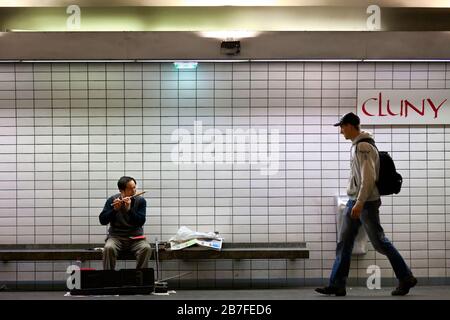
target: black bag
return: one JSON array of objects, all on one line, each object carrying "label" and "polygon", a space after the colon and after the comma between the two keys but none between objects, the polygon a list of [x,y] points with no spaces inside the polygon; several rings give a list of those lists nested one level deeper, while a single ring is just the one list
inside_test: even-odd
[{"label": "black bag", "polygon": [[111,295],[124,294],[128,295],[135,294],[149,294],[153,292],[154,288],[154,268],[145,268],[141,269],[132,269],[110,270],[80,270],[80,289],[71,289],[70,291],[71,295]]},{"label": "black bag", "polygon": [[398,194],[401,190],[403,179],[401,175],[397,171],[393,160],[387,151],[379,151],[375,144],[374,139],[363,139],[357,142],[358,145],[361,142],[368,142],[377,149],[379,155],[380,163],[379,174],[378,181],[376,181],[376,185],[378,189],[380,195],[385,195]]}]

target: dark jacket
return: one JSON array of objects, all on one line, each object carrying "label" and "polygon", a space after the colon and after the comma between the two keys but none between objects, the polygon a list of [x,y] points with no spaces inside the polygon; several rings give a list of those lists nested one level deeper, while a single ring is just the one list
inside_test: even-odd
[{"label": "dark jacket", "polygon": [[119,193],[108,198],[102,211],[99,216],[99,220],[102,225],[110,224],[109,233],[110,236],[128,237],[143,235],[143,230],[142,226],[145,224],[146,218],[146,200],[140,196],[133,198],[132,197],[130,210],[128,212],[123,208],[115,211],[112,205],[114,200],[120,196]]}]

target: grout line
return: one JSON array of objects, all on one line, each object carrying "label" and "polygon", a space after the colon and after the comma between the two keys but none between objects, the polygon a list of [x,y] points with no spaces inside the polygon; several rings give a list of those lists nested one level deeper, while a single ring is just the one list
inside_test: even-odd
[{"label": "grout line", "polygon": [[[70,132],[69,139],[69,144],[70,148],[69,153],[70,165],[69,163],[70,169],[70,173],[72,169],[71,165],[72,163],[72,147],[71,149],[72,141],[72,136],[71,132],[72,126],[72,97],[71,90],[72,92],[71,80],[72,82],[71,75],[71,65],[69,62],[69,71],[68,69],[69,77],[69,128]],[[73,232],[72,223],[69,223],[69,227],[70,233],[69,235],[70,243],[73,243]],[[72,194],[72,176],[71,174],[69,181],[69,190],[71,196]],[[69,217],[70,221],[72,221],[72,217],[73,209],[72,204],[69,209]]]},{"label": "grout line", "polygon": [[[34,162],[33,167],[33,194],[34,198],[33,199],[34,205],[35,207],[36,195],[36,174],[35,176],[36,168],[36,155],[35,148],[36,140],[35,142],[36,134],[35,130],[36,126],[36,113],[35,92],[35,81],[34,77],[35,71],[34,72],[35,63],[32,63],[32,68],[33,96],[33,158]],[[33,231],[34,243],[36,244],[37,239],[36,238],[36,210],[37,209],[33,208],[33,221],[34,219]]]},{"label": "grout line", "polygon": [[[16,209],[15,226],[16,233],[15,236],[15,242],[17,245],[18,241],[18,210],[17,189],[18,180],[17,177],[17,164],[18,160],[17,147],[17,88],[16,73],[17,75],[16,69],[16,65],[14,62],[13,66],[14,74],[14,96],[15,118],[16,138],[15,159],[15,165],[16,169],[15,182],[16,183],[15,190],[15,211]],[[19,262],[16,262],[15,266],[16,268],[15,274],[16,280],[18,279],[19,273]],[[17,282],[16,283],[16,289],[17,287]]]},{"label": "grout line", "polygon": [[16,136],[15,151],[15,205],[15,209],[16,213],[15,218],[15,243],[18,244],[18,189],[18,185],[17,187],[18,181],[17,173],[18,169],[18,162],[17,141],[17,122],[18,116],[17,107],[18,109],[17,102],[17,84],[16,80],[17,74],[16,67],[16,63],[13,64],[14,80],[14,103],[15,121],[14,125],[15,125]]},{"label": "grout line", "polygon": [[[446,145],[447,142],[446,135],[448,127],[447,125],[444,125],[444,134],[443,138],[444,142],[444,162],[443,166],[444,170],[444,258],[444,262],[445,276],[448,277],[448,271],[449,271],[447,267],[447,240],[446,242],[447,236],[447,190],[447,170],[446,165],[447,159],[446,152],[447,154]],[[447,86],[448,77],[447,79],[448,68],[448,63],[445,63],[445,68],[444,75],[445,73],[444,88],[448,87]]]},{"label": "grout line", "polygon": [[[284,220],[285,228],[285,242],[288,242],[288,227],[287,229],[288,221],[287,195],[288,190],[287,187],[287,172],[288,164],[286,150],[286,146],[287,142],[286,137],[287,126],[286,128],[287,119],[287,115],[288,105],[287,107],[288,88],[287,90],[288,84],[287,76],[289,70],[287,61],[285,64],[285,72],[284,85],[285,89],[284,96],[285,94],[284,101],[284,122],[283,135],[283,140],[282,144],[284,149],[284,158],[282,163],[284,163],[284,204],[285,216]],[[287,265],[288,263],[286,259],[284,259],[284,275],[286,280],[288,277],[288,270]]]},{"label": "grout line", "polygon": [[51,184],[52,186],[52,194],[51,198],[52,200],[52,204],[53,204],[51,209],[52,227],[51,225],[52,233],[52,239],[51,243],[53,244],[55,242],[54,227],[54,195],[53,193],[55,188],[54,187],[54,133],[54,107],[53,86],[53,65],[54,64],[50,63],[50,68],[51,98],[51,128],[52,148],[51,146],[52,152],[52,157],[51,162],[52,170],[51,168],[52,180]]},{"label": "grout line", "polygon": [[[178,223],[180,223],[181,216],[180,211],[180,163],[178,160],[177,165],[177,194],[178,198],[177,201],[178,205],[177,207]],[[180,125],[180,102],[179,97],[180,91],[179,84],[179,72],[180,72],[177,68],[176,72],[177,80],[177,122],[178,128]],[[192,142],[194,147],[194,151],[193,160],[196,165],[197,156],[196,141],[197,138],[195,132],[195,126],[193,129],[194,137],[194,141]],[[197,179],[197,166],[195,166],[195,171],[196,177]],[[177,145],[178,151],[178,156],[179,154],[179,144]],[[196,212],[196,223],[197,221],[197,210]],[[162,216],[161,219],[161,225],[163,224],[162,220]],[[160,170],[162,170],[162,167],[160,167]],[[196,196],[197,198],[197,194],[196,192]]]},{"label": "grout line", "polygon": [[[412,189],[411,182],[411,134],[411,129],[409,126],[408,131],[408,163],[409,177],[408,175],[409,182],[408,180],[409,186],[409,198],[408,203],[411,204],[411,193]],[[410,268],[412,269],[413,260],[412,257],[412,245],[411,228],[412,222],[411,224],[412,215],[411,208],[409,211],[409,246],[410,258],[409,256],[410,264]],[[412,65],[413,64],[409,63],[409,89],[411,89],[412,73]]]},{"label": "grout line", "polygon": [[[144,109],[144,63],[142,62],[140,63],[141,79],[141,183],[142,189],[140,190],[146,190],[145,182],[145,178],[144,161],[145,163],[144,154],[144,114],[145,116]],[[150,238],[148,232],[147,233],[149,240]],[[146,217],[146,221],[148,219],[147,215]],[[146,235],[145,233],[144,231],[144,235]]]},{"label": "grout line", "polygon": [[[268,160],[269,150],[268,151],[269,144],[268,146],[269,140],[269,130],[270,126],[269,119],[269,112],[270,90],[270,77],[271,79],[270,70],[270,66],[271,65],[267,64],[267,83],[266,104],[266,108],[265,112],[266,120],[266,157]],[[269,230],[270,208],[270,204],[271,205],[269,196],[270,194],[270,182],[269,175],[267,175],[266,178],[266,191],[267,205],[266,209],[267,211],[265,215],[267,220],[267,239],[271,238],[270,237]],[[252,233],[252,230],[249,231]],[[259,140],[258,143],[259,145]]]},{"label": "grout line", "polygon": [[[323,199],[322,194],[323,188],[322,181],[323,183],[322,166],[322,136],[320,133],[319,137],[319,141],[320,167],[320,208],[321,206],[320,215],[320,229],[321,239],[320,243],[321,249],[321,253],[322,253],[320,261],[322,272],[321,278],[323,276],[324,262],[323,252],[324,252],[323,242],[324,244],[323,225]],[[323,94],[323,61],[320,64],[320,79],[321,79],[320,83],[321,87],[320,86],[321,96],[321,106],[323,106],[323,98],[322,100]],[[320,107],[319,121],[319,125],[321,129],[323,128],[322,119],[323,114],[322,113],[323,109],[324,108]]]},{"label": "grout line", "polygon": [[[430,215],[429,200],[428,183],[428,179],[426,179],[426,186],[427,184],[426,191],[426,199],[427,205],[426,203],[427,211],[426,209],[427,215],[427,250],[426,248],[427,256],[427,279],[429,282],[430,273],[429,244],[430,240],[429,219]],[[425,126],[426,138],[426,163],[427,175],[426,175],[428,178],[429,167],[428,148],[429,130],[429,126],[427,125]],[[429,87],[428,80],[430,72],[429,71],[429,63],[427,63],[427,90]]]},{"label": "grout line", "polygon": [[[302,202],[301,204],[302,208],[301,212],[302,218],[302,224],[303,230],[302,234],[303,242],[306,242],[305,225],[305,196],[304,191],[305,185],[304,181],[305,177],[304,158],[305,158],[304,143],[304,134],[305,100],[305,71],[306,65],[303,61],[302,66],[302,107],[301,105],[302,110],[301,114],[302,124],[301,135],[302,133],[302,146],[301,150],[302,156],[302,174],[301,178],[302,186],[302,196],[301,194]],[[306,274],[307,262],[303,260],[303,284],[306,285]]]},{"label": "grout line", "polygon": [[[162,162],[162,128],[162,120],[161,122],[162,116],[162,90],[161,86],[162,78],[162,63],[159,63],[159,118],[159,141],[160,139],[159,148],[159,169],[161,172]],[[163,204],[162,187],[162,175],[160,171],[159,180],[160,202],[160,232],[159,239],[162,240],[162,214],[164,206]],[[177,166],[179,166],[179,164],[177,161]],[[177,145],[177,149],[179,148]],[[178,211],[178,215],[179,217],[179,213]]]},{"label": "grout line", "polygon": [[[51,91],[51,107],[50,105],[52,112],[52,193],[54,189],[53,169],[53,154],[54,150],[53,145],[53,91]],[[50,64],[50,82],[51,86],[50,89],[53,90],[53,79],[52,68],[52,64]],[[54,283],[55,278],[55,274],[53,271],[52,276],[52,283]],[[53,207],[51,211],[52,213],[52,224],[53,222]],[[54,241],[54,234],[52,237],[52,244]],[[54,231],[53,227],[52,226],[52,231]],[[53,200],[53,194],[52,196],[52,202]]]},{"label": "grout line", "polygon": [[[252,127],[252,94],[253,90],[252,77],[252,69],[254,65],[252,62],[249,62],[249,129],[253,128]],[[249,202],[249,224],[250,232],[251,234],[252,216],[252,204],[253,200],[252,189],[253,189],[252,182],[252,159],[249,166],[250,170],[249,185],[250,188],[249,197],[250,204]],[[234,216],[234,197],[232,197],[233,209],[233,218]],[[234,178],[232,182],[232,188],[234,185]],[[234,228],[234,222],[233,224],[233,230]],[[250,149],[252,152],[252,147]],[[252,157],[252,153],[250,156]],[[257,143],[256,146],[257,148]],[[251,238],[250,241],[251,243]]]},{"label": "grout line", "polygon": [[[213,203],[214,221],[214,231],[218,230],[217,226],[216,215],[217,217],[216,196],[216,146],[216,142],[214,138],[214,142],[213,155],[213,191],[214,195],[213,199]],[[216,116],[215,111],[215,84],[213,81],[213,98],[212,103],[213,103],[212,107],[213,115],[213,129],[215,132],[216,128],[216,124],[215,120]],[[214,288],[217,288],[217,261],[215,261],[215,271]],[[198,68],[196,71],[196,87],[198,91]],[[213,69],[215,73],[215,63],[212,64],[213,68]],[[232,282],[234,282],[234,277],[232,277]],[[232,264],[232,270],[234,269]]]}]

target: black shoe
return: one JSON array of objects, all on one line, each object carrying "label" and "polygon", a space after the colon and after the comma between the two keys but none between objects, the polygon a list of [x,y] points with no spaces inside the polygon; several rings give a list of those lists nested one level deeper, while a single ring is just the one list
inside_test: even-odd
[{"label": "black shoe", "polygon": [[345,296],[346,294],[346,289],[344,288],[340,288],[328,286],[329,287],[317,288],[316,287],[315,291],[321,294],[328,295]]},{"label": "black shoe", "polygon": [[394,296],[403,296],[409,293],[409,290],[416,285],[418,281],[417,280],[414,276],[410,276],[405,279],[399,281],[399,286],[394,290],[393,290],[391,294]]}]

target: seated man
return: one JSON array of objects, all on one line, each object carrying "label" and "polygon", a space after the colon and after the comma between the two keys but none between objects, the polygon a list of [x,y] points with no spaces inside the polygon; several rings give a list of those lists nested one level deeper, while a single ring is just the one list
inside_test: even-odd
[{"label": "seated man", "polygon": [[147,268],[149,259],[151,255],[151,247],[143,235],[143,226],[146,220],[146,200],[141,196],[132,197],[136,192],[136,183],[135,178],[124,176],[118,180],[118,188],[120,193],[112,196],[107,200],[103,209],[99,216],[100,224],[105,225],[110,224],[109,233],[107,237],[103,253],[103,266],[104,270],[114,270],[119,251],[132,251],[136,257],[136,269]]}]

